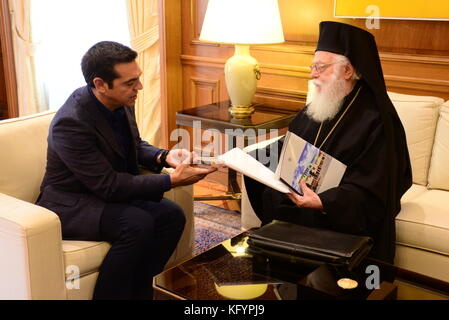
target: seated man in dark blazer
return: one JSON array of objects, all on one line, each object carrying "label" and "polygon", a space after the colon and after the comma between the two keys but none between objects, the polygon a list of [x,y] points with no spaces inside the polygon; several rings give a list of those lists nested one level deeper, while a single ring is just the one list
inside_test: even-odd
[{"label": "seated man in dark blazer", "polygon": [[[139,79],[142,73],[136,61],[137,53],[126,46],[113,42],[99,42],[89,49],[82,59],[82,70],[87,86],[75,90],[56,114],[49,128],[46,172],[41,187],[41,193],[36,203],[57,213],[61,221],[63,238],[71,240],[99,240],[111,242],[112,246],[101,266],[94,293],[94,299],[152,299],[152,277],[162,271],[178,242],[185,224],[185,217],[181,208],[173,202],[163,198],[163,193],[174,187],[195,183],[214,170],[189,166],[192,154],[186,150],[166,150],[157,148],[141,140],[135,119],[134,106],[138,92],[143,87]],[[159,173],[164,166],[176,168],[172,174],[139,174],[139,165]]]}]

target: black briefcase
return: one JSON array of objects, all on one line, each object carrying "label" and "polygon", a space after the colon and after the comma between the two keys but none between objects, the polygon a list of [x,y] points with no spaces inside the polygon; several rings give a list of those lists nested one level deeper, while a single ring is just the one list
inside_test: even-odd
[{"label": "black briefcase", "polygon": [[345,266],[349,269],[356,267],[363,258],[368,254],[372,247],[373,242],[370,237],[351,235],[318,228],[313,228],[291,223],[280,221],[274,221],[269,224],[249,232],[248,244],[249,246],[248,250],[251,254],[263,256],[272,259],[292,262],[301,264],[314,265],[328,264]]}]

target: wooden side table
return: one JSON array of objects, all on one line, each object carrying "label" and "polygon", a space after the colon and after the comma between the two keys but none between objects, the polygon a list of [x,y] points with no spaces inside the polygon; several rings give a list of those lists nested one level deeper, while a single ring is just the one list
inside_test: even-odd
[{"label": "wooden side table", "polygon": [[[265,104],[258,104],[254,105],[256,111],[247,119],[235,119],[229,114],[228,109],[230,106],[230,101],[222,101],[217,103],[197,107],[180,111],[176,113],[176,125],[195,128],[199,124],[202,130],[215,129],[224,134],[228,135],[232,146],[236,146],[237,137],[243,137],[245,147],[248,143],[248,140],[269,132],[270,129],[281,129],[287,127],[296,114],[294,111],[287,111],[275,109],[275,107]],[[215,197],[196,197],[195,200],[240,200],[241,195],[237,180],[237,175],[234,170],[228,169],[228,195]]]}]

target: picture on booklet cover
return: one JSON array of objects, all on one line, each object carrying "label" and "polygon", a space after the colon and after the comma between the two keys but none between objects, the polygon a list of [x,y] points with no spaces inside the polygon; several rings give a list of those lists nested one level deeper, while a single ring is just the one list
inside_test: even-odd
[{"label": "picture on booklet cover", "polygon": [[301,195],[302,193],[300,184],[303,179],[308,187],[318,194],[331,188],[338,186],[343,176],[346,169],[346,165],[316,147],[293,133],[287,132],[280,158],[277,173],[281,180],[285,182]]}]

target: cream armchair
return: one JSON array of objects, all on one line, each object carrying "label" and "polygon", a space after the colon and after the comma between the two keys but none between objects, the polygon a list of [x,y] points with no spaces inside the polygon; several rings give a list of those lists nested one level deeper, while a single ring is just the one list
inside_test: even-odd
[{"label": "cream armchair", "polygon": [[[111,245],[106,242],[82,241],[64,241],[61,237],[61,228],[59,218],[55,213],[34,204],[37,198],[41,181],[45,170],[48,128],[54,113],[48,112],[28,117],[0,121],[0,290],[0,299],[91,299],[99,268]],[[192,256],[194,244],[193,204],[192,186],[171,189],[163,196],[178,203],[184,210],[187,220],[185,229],[177,248],[166,267],[170,267]]]}]

